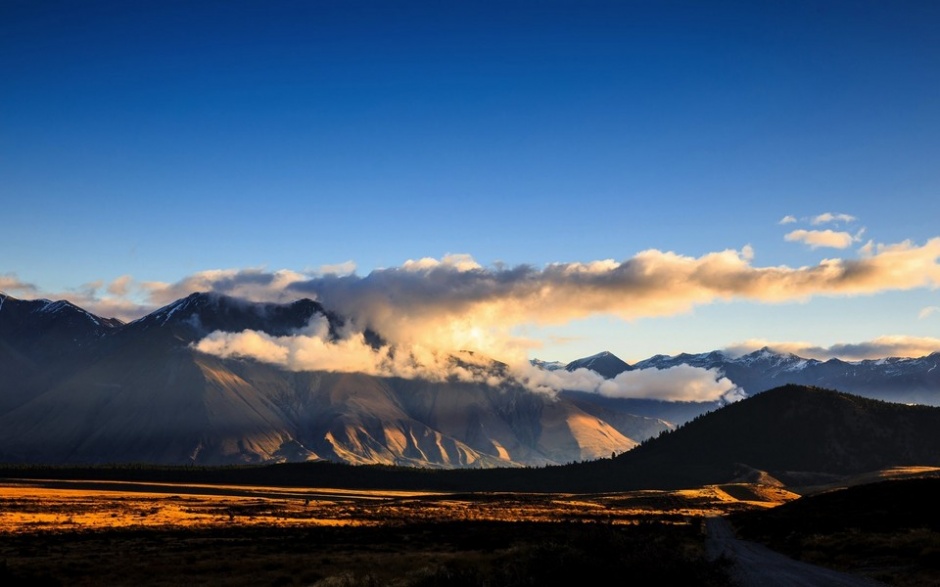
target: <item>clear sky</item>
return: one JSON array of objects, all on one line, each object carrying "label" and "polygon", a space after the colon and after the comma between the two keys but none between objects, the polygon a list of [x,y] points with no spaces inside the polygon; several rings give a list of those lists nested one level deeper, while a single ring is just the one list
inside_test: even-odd
[{"label": "clear sky", "polygon": [[[770,341],[782,348],[815,347],[821,357],[838,344],[896,343],[883,353],[940,347],[938,240],[940,233],[940,3],[901,1],[558,1],[395,2],[325,1],[1,1],[0,6],[0,290],[17,297],[65,297],[93,310],[130,318],[198,282],[224,291],[205,271],[295,272],[309,291],[328,301],[317,275],[340,269],[365,284],[375,272],[402,269],[407,261],[469,254],[487,279],[505,284],[519,265],[532,269],[527,282],[548,283],[538,296],[506,294],[487,316],[533,342],[528,356],[565,361],[606,349],[632,362],[658,353],[698,352]],[[539,316],[538,302],[564,287],[544,270],[556,263],[627,262],[650,250],[688,258],[643,291],[669,300],[688,293],[687,301],[653,309],[648,296],[631,305],[640,276],[596,301],[591,292],[610,282],[603,275],[558,299],[583,310],[566,312],[553,303]],[[745,269],[808,268],[838,258],[845,273],[866,258],[864,283],[817,283],[819,274],[786,274],[814,284],[782,287],[759,279],[721,293],[714,282],[698,294],[706,255],[734,250]],[[493,306],[483,299],[465,318]],[[439,295],[466,296],[449,284]]]}]

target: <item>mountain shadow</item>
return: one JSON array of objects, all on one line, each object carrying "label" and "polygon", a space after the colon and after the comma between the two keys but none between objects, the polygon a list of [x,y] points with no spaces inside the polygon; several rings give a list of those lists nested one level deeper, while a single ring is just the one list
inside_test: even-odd
[{"label": "mountain shadow", "polygon": [[789,485],[800,484],[817,475],[847,475],[904,465],[940,465],[940,408],[899,404],[864,398],[846,393],[807,386],[787,385],[760,394],[699,417],[679,428],[618,457],[607,465],[614,484],[665,487],[694,486],[731,481],[755,470],[764,471]]}]

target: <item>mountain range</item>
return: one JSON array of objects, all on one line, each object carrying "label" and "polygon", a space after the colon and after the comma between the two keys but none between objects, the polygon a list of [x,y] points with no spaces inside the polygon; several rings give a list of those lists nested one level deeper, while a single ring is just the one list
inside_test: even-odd
[{"label": "mountain range", "polygon": [[803,494],[882,479],[940,475],[940,407],[897,404],[815,387],[784,385],[702,415],[668,433],[664,433],[614,457],[544,467],[438,468],[351,466],[331,461],[276,463],[239,467],[178,467],[112,466],[26,467],[0,464],[0,476],[52,479],[128,480],[177,483],[199,483],[441,491],[542,492],[604,493],[635,490],[699,488],[717,484],[732,492],[736,483],[782,486]]},{"label": "mountain range", "polygon": [[683,425],[614,458],[527,471],[526,475],[484,470],[476,489],[499,490],[523,490],[538,487],[561,491],[582,491],[595,492],[702,487],[706,485],[745,482],[784,486],[796,489],[849,482],[853,478],[866,477],[901,467],[940,467],[940,407],[892,403],[823,388],[786,384],[697,417]]},{"label": "mountain range", "polygon": [[749,395],[788,383],[852,390],[853,394],[895,402],[940,405],[940,352],[917,358],[887,358],[874,360],[846,361],[835,358],[824,361],[804,358],[790,353],[780,353],[765,347],[747,354],[735,356],[722,351],[713,351],[699,354],[657,355],[630,365],[609,352],[604,352],[560,366],[540,361],[535,362],[545,368],[563,368],[570,371],[579,368],[588,368],[608,378],[613,378],[624,372],[648,368],[664,369],[684,365],[714,370],[728,378]]},{"label": "mountain range", "polygon": [[[509,385],[497,387],[457,381],[439,382],[375,376],[360,373],[294,372],[254,360],[221,358],[196,351],[192,345],[214,331],[239,332],[249,329],[281,336],[305,327],[314,315],[326,318],[334,335],[345,320],[309,299],[286,304],[253,303],[221,295],[196,293],[129,323],[103,319],[69,303],[0,297],[0,460],[13,463],[82,463],[125,462],[216,464],[322,460],[359,464],[373,463],[441,467],[476,467],[540,465],[592,459],[629,449],[649,437],[671,427],[667,422],[599,407],[586,411],[576,403]],[[381,345],[380,337],[372,332],[370,339]]]},{"label": "mountain range", "polygon": [[[886,358],[874,360],[846,361],[835,358],[824,361],[804,358],[790,353],[779,353],[765,347],[750,353],[737,356],[718,350],[699,354],[657,355],[630,365],[607,351],[563,365],[536,361],[532,363],[547,369],[566,369],[589,368],[608,378],[613,378],[624,372],[646,369],[667,369],[682,365],[712,370],[731,380],[748,396],[787,384],[796,384],[848,391],[855,395],[898,403],[940,406],[940,352],[917,358]],[[662,419],[674,424],[682,424],[706,412],[720,408],[726,402],[667,402],[648,399],[598,398],[593,394],[565,390],[560,395],[576,401],[585,398],[616,410]]]},{"label": "mountain range", "polygon": [[[344,326],[345,318],[308,299],[285,304],[255,303],[216,294],[196,293],[130,323],[99,317],[65,301],[21,300],[0,293],[0,461],[11,463],[109,463],[212,464],[329,461],[357,464],[388,464],[451,468],[547,465],[592,460],[628,451],[640,443],[723,405],[719,402],[698,403],[612,398],[589,392],[566,391],[553,395],[530,391],[521,386],[380,377],[361,373],[295,372],[254,360],[218,357],[196,351],[192,345],[210,333],[255,330],[278,336],[301,330],[314,317],[326,318],[333,336]],[[935,404],[940,390],[940,353],[921,358],[854,362],[809,360],[764,349],[738,358],[719,352],[696,355],[658,356],[630,365],[607,352],[566,364],[533,362],[544,369],[590,369],[609,379],[627,370],[671,367],[682,364],[717,370],[752,395],[788,382],[842,389],[884,400]],[[369,344],[382,345],[381,333],[368,332]]]}]

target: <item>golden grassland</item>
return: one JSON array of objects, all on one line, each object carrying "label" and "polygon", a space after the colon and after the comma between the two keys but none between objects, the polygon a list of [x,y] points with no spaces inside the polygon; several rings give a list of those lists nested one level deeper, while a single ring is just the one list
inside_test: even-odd
[{"label": "golden grassland", "polygon": [[705,559],[700,523],[702,516],[777,505],[797,496],[780,488],[733,484],[682,491],[644,491],[605,494],[459,493],[400,491],[363,491],[184,484],[42,480],[6,480],[0,484],[0,585],[131,585],[135,587],[201,584],[222,585],[301,585],[321,587],[546,586],[600,581],[605,577],[631,575],[633,585],[662,585],[664,580],[679,584],[726,585],[727,573],[721,566]]},{"label": "golden grassland", "polygon": [[[328,587],[481,587],[509,587],[565,585],[606,581],[605,576],[629,576],[631,585],[693,584],[707,586],[729,584],[726,563],[706,560],[701,523],[705,516],[768,513],[800,496],[775,484],[731,483],[684,490],[648,490],[597,494],[397,491],[379,491],[183,483],[70,480],[7,479],[0,482],[0,585],[132,585],[136,587],[201,584],[242,586],[277,585]],[[831,539],[850,546],[835,549],[815,534],[799,544],[806,559],[837,565],[847,554],[876,540],[914,540],[910,531],[899,535],[835,536]],[[903,468],[840,481],[839,486],[936,474],[937,468]],[[919,587],[934,567],[879,573],[891,584]],[[899,546],[893,566],[930,559],[920,541],[914,547]],[[842,565],[847,571],[859,566],[854,558]]]},{"label": "golden grassland", "polygon": [[640,491],[604,494],[441,493],[437,492],[315,489],[115,482],[20,480],[0,484],[0,533],[14,534],[41,531],[68,531],[125,528],[204,528],[232,526],[354,526],[411,523],[417,520],[440,521],[515,521],[538,522],[571,521],[601,521],[614,524],[636,523],[650,516],[678,521],[708,515],[717,515],[752,507],[772,507],[799,497],[785,489],[747,484],[732,484],[677,491]]}]

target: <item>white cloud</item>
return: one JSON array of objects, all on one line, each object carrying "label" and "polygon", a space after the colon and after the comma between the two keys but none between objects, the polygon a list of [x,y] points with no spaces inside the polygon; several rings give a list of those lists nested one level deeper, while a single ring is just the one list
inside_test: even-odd
[{"label": "white cloud", "polygon": [[375,348],[368,344],[362,332],[349,329],[336,339],[330,337],[328,320],[320,316],[313,318],[307,328],[290,336],[273,336],[266,333],[248,330],[236,333],[215,331],[193,345],[196,350],[225,358],[250,358],[277,365],[292,371],[324,371],[368,374],[387,377],[418,378],[434,381],[456,380],[496,386],[507,383],[518,384],[516,380],[500,373],[492,360],[477,354],[466,352],[449,353],[417,345],[391,345]]},{"label": "white cloud", "polygon": [[[361,333],[352,333],[338,340],[330,340],[328,320],[321,316],[316,316],[304,331],[290,336],[273,336],[265,333],[248,330],[236,333],[228,332],[214,332],[196,344],[195,348],[201,352],[224,357],[247,357],[274,364],[296,371],[322,371],[355,372],[386,376],[415,376],[415,367],[407,356],[392,356],[388,347],[377,350],[370,347]],[[430,366],[421,373],[425,378],[436,379]]]},{"label": "white cloud", "polygon": [[718,372],[684,365],[666,369],[648,369],[625,372],[609,380],[588,369],[545,371],[523,360],[511,365],[504,371],[496,369],[490,360],[477,354],[465,353],[448,354],[416,345],[407,346],[401,345],[372,348],[360,333],[350,331],[338,340],[330,339],[327,320],[317,316],[304,331],[290,336],[273,336],[262,332],[246,331],[236,333],[214,332],[193,346],[198,351],[226,358],[250,358],[298,371],[327,371],[363,373],[389,377],[420,378],[433,381],[457,380],[496,386],[506,384],[523,386],[534,391],[552,393],[566,389],[599,393],[610,397],[655,399],[665,401],[711,401],[740,399],[737,386]]},{"label": "white cloud", "polygon": [[464,272],[482,269],[482,266],[477,263],[469,254],[447,254],[440,260],[429,257],[425,257],[418,260],[408,260],[403,264],[402,269],[406,271],[419,272],[423,272],[440,268],[451,269],[460,272]]},{"label": "white cloud", "polygon": [[816,216],[811,219],[811,224],[817,225],[835,222],[840,223],[847,223],[854,222],[857,218],[848,214],[835,214],[827,212]]},{"label": "white cloud", "polygon": [[786,215],[777,223],[783,225],[794,223],[798,221],[797,220],[794,216],[790,215]]},{"label": "white cloud", "polygon": [[801,242],[813,248],[825,247],[843,249],[850,247],[857,239],[847,232],[840,232],[829,230],[807,230],[799,229],[790,232],[784,236],[786,241],[795,242]]},{"label": "white cloud", "polygon": [[716,371],[684,365],[680,365],[665,369],[646,369],[622,372],[613,379],[603,382],[597,390],[603,395],[614,397],[653,399],[673,401],[694,401],[698,402],[713,401],[726,397],[738,388],[733,382]]},{"label": "white cloud", "polygon": [[920,319],[925,319],[934,314],[940,312],[940,306],[929,306],[924,308],[919,312],[918,317]]},{"label": "white cloud", "polygon": [[530,365],[515,367],[512,372],[516,379],[530,389],[546,391],[572,390],[598,393],[609,397],[698,402],[716,401],[720,399],[732,400],[741,399],[740,391],[734,383],[716,371],[685,365],[681,365],[666,369],[655,368],[626,371],[611,379],[606,379],[594,371],[581,368],[570,372],[562,369],[548,371]]},{"label": "white cloud", "polygon": [[322,265],[317,272],[320,274],[325,274],[346,275],[355,273],[357,267],[355,261],[349,260],[342,263]]}]

